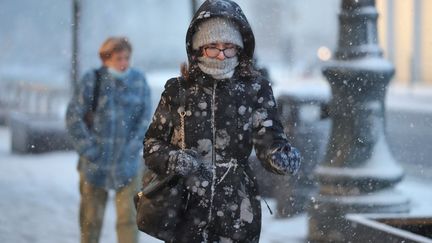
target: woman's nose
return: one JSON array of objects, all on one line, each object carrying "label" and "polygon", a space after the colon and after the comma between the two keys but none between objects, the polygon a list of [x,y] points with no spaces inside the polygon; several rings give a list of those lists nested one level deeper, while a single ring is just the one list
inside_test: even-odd
[{"label": "woman's nose", "polygon": [[217,57],[216,58],[220,60],[224,60],[226,58],[223,52],[224,51],[220,51]]}]

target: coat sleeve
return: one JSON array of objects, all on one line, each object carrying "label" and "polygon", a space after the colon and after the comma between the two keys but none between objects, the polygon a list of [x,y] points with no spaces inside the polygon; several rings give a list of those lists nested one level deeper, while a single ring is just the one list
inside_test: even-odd
[{"label": "coat sleeve", "polygon": [[153,116],[152,121],[146,133],[144,141],[144,158],[146,166],[158,174],[165,174],[167,173],[169,154],[178,150],[179,150],[179,147],[172,144],[171,140],[174,130],[175,120],[177,117],[177,112],[175,109],[175,105],[176,90],[178,90],[176,79],[171,79],[166,84],[159,103]]},{"label": "coat sleeve", "polygon": [[276,103],[270,83],[266,80],[262,80],[259,84],[260,88],[256,98],[254,111],[252,115],[253,129],[253,141],[257,157],[268,171],[278,174],[286,174],[287,168],[282,168],[280,164],[275,163],[273,155],[278,151],[291,151],[291,146],[288,142],[287,137],[283,131],[283,127],[278,114]]},{"label": "coat sleeve", "polygon": [[136,116],[134,119],[135,121],[131,130],[129,139],[128,143],[126,147],[129,148],[129,151],[132,155],[139,152],[142,148],[142,141],[149,124],[151,117],[151,111],[152,107],[151,100],[151,92],[149,86],[145,77],[140,72],[138,80],[142,87],[142,93],[140,93],[141,99],[141,104],[136,112],[134,112]]},{"label": "coat sleeve", "polygon": [[93,89],[96,77],[94,72],[88,72],[83,77],[75,88],[74,93],[68,105],[66,113],[66,126],[74,147],[80,156],[84,156],[90,161],[94,161],[99,155],[99,150],[96,142],[91,132],[88,128],[84,120],[85,114],[91,109],[93,97]]}]

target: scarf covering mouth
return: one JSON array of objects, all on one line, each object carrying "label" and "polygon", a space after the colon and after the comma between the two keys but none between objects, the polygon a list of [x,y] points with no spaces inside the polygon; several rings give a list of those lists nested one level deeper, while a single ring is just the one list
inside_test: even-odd
[{"label": "scarf covering mouth", "polygon": [[108,68],[108,71],[111,76],[117,79],[121,79],[122,80],[126,78],[129,74],[130,70],[130,68],[129,68],[122,72],[120,71],[118,71],[112,68]]},{"label": "scarf covering mouth", "polygon": [[203,72],[210,75],[211,76],[216,79],[224,79],[231,78],[235,72],[235,68],[239,65],[238,58],[236,55],[235,57],[229,58],[223,59],[225,60],[220,60],[215,58],[203,57],[199,57],[198,60],[198,65],[202,72]]}]

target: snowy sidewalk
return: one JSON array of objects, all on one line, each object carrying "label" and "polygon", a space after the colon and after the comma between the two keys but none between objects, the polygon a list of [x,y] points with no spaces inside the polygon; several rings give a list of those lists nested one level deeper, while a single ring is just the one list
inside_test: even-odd
[{"label": "snowy sidewalk", "polygon": [[[10,134],[8,129],[0,126],[0,243],[74,243],[79,242],[78,215],[79,192],[78,187],[78,174],[76,170],[77,155],[73,152],[58,152],[36,155],[20,155],[10,154],[9,138]],[[282,243],[287,242],[301,242],[306,234],[306,216],[302,216],[288,220],[273,220],[264,204],[263,218],[262,242]],[[110,194],[110,198],[107,208],[101,239],[102,243],[116,243],[115,222],[115,211],[112,199],[114,194]],[[141,234],[140,243],[162,242]]]},{"label": "snowy sidewalk", "polygon": [[[0,243],[74,243],[79,242],[78,218],[78,204],[79,200],[78,183],[78,175],[76,171],[77,155],[73,152],[59,152],[36,155],[15,155],[10,153],[10,134],[8,129],[0,126],[0,216]],[[297,217],[289,219],[275,219],[268,211],[265,205],[263,205],[263,217],[261,243],[296,243],[305,242],[307,231],[307,216],[303,214]],[[413,178],[408,178],[398,185],[398,189],[411,198],[412,202],[412,215],[425,214],[432,215],[432,194],[427,183],[417,181]],[[115,224],[115,211],[111,196],[107,206],[106,217],[101,239],[102,243],[116,243]],[[161,242],[142,234],[139,242],[144,243]],[[269,204],[274,209],[274,204],[270,199]]]}]

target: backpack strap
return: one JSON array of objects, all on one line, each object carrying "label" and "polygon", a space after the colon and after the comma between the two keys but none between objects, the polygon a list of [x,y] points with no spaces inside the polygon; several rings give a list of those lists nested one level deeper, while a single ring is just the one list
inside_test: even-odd
[{"label": "backpack strap", "polygon": [[102,77],[101,73],[101,69],[96,69],[94,70],[95,76],[95,82],[93,90],[92,110],[92,112],[95,112],[97,107],[98,98],[99,98],[100,89],[100,85]]},{"label": "backpack strap", "polygon": [[95,76],[95,83],[93,89],[93,93],[91,110],[90,110],[85,113],[83,118],[85,123],[87,126],[87,128],[91,128],[93,124],[94,116],[95,111],[96,111],[98,99],[99,97],[100,85],[102,76],[101,75],[101,69],[96,69],[94,70]]}]

